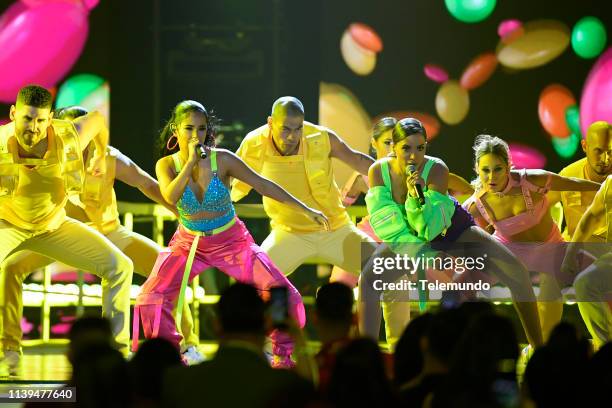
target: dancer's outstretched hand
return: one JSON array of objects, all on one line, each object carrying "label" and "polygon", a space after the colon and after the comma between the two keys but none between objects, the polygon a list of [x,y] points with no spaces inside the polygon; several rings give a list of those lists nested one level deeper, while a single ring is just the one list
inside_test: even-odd
[{"label": "dancer's outstretched hand", "polygon": [[329,221],[327,217],[320,211],[310,208],[307,212],[307,213],[309,217],[320,225],[322,225],[326,231],[329,231],[330,229]]}]

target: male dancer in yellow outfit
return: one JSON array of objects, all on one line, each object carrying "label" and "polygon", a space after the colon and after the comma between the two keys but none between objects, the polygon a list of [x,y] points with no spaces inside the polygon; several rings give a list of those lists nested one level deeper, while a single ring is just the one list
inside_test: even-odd
[{"label": "male dancer in yellow outfit", "polygon": [[[29,85],[19,91],[16,103],[10,109],[10,123],[0,127],[0,264],[12,253],[22,250],[29,250],[52,258],[79,269],[91,272],[102,278],[103,294],[103,315],[109,318],[117,348],[127,353],[129,338],[129,293],[133,268],[131,260],[102,235],[87,225],[67,217],[64,208],[70,193],[80,193],[83,184],[84,170],[82,151],[92,140],[98,153],[92,159],[92,165],[89,170],[96,176],[104,173],[108,133],[103,116],[95,111],[74,121],[54,120],[51,110],[52,97],[49,91],[39,86]],[[6,300],[3,284],[6,273],[0,269],[0,308],[4,309]]]},{"label": "male dancer in yellow outfit", "polygon": [[[369,247],[373,251],[376,245],[375,241],[356,228],[343,205],[340,191],[334,180],[331,158],[336,158],[344,162],[363,175],[367,175],[369,167],[374,161],[371,157],[352,149],[332,130],[304,121],[304,107],[297,98],[286,96],[276,100],[266,124],[250,132],[241,143],[237,153],[254,171],[275,182],[307,205],[324,213],[329,220],[330,230],[326,230],[320,225],[314,222],[304,213],[297,211],[292,207],[263,196],[264,209],[271,220],[272,231],[261,246],[278,268],[286,275],[290,274],[307,259],[316,257],[357,275],[361,273],[361,249]],[[383,304],[388,342],[392,347],[399,338],[409,318],[409,305],[405,302]],[[247,195],[252,187],[238,180],[233,180],[231,195],[234,202]],[[379,315],[367,318],[380,319]]]},{"label": "male dancer in yellow outfit", "polygon": [[[581,142],[581,146],[586,156],[561,170],[558,174],[565,177],[573,177],[601,183],[605,181],[607,176],[612,173],[612,125],[604,121],[599,121],[591,124],[587,130],[586,136]],[[570,241],[582,216],[586,213],[595,196],[596,191],[584,192],[577,192],[566,191],[562,192],[548,192],[548,198],[551,203],[561,202],[565,224],[562,234],[565,241]],[[538,303],[544,335],[546,339],[554,326],[561,320],[563,303],[556,301],[547,301]],[[602,243],[606,242],[607,225],[603,222],[592,230],[592,235],[587,241]],[[554,282],[547,282],[543,281],[540,285],[550,285],[559,286]],[[551,280],[550,276],[544,279]]]},{"label": "male dancer in yellow outfit", "polygon": [[[600,230],[601,225],[605,227],[604,244],[586,246],[586,252],[596,252],[597,260],[583,271],[579,273],[574,282],[579,309],[581,314],[597,348],[612,340],[612,313],[605,297],[609,299],[612,294],[612,175],[608,175],[591,204],[577,225],[572,238],[572,242],[568,247],[562,269],[567,273],[574,273],[578,271],[579,250],[584,246],[584,242],[593,241],[594,232]],[[596,247],[596,251],[591,250]]]},{"label": "male dancer in yellow outfit", "polygon": [[[129,230],[120,224],[115,192],[113,187],[115,179],[137,188],[147,197],[175,212],[162,198],[157,181],[141,169],[129,158],[113,147],[108,146],[106,150],[106,173],[99,177],[87,172],[85,176],[84,191],[81,195],[71,197],[66,206],[67,215],[92,227],[104,235],[120,250],[132,260],[135,272],[146,277],[152,270],[161,248],[158,244],[148,238]],[[16,370],[19,364],[19,351],[21,347],[22,331],[20,325],[23,310],[22,295],[22,282],[34,270],[50,264],[55,261],[46,256],[28,251],[21,251],[7,258],[2,267],[6,273],[5,286],[6,305],[3,316],[4,328],[1,338],[6,361],[10,369]],[[204,360],[197,350],[199,340],[193,330],[193,323],[189,306],[185,302],[181,328],[185,338],[184,347],[186,360],[193,364]],[[76,106],[60,109],[55,115],[58,119],[73,120],[89,113],[84,109]],[[83,154],[86,163],[96,156],[95,145],[91,142]]]},{"label": "male dancer in yellow outfit", "polygon": [[[590,125],[587,131],[586,138],[581,141],[581,146],[587,156],[567,166],[559,172],[559,176],[572,177],[603,183],[608,175],[612,173],[612,125],[604,121],[598,121]],[[555,201],[560,201],[563,208],[563,214],[566,224],[562,233],[565,240],[570,241],[581,218],[591,204],[596,192],[571,192],[556,192]],[[605,225],[600,225],[593,233],[593,241],[605,242],[607,229]]]}]

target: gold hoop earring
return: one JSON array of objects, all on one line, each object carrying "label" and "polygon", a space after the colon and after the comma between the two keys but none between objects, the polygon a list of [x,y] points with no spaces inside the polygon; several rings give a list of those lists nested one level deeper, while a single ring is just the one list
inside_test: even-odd
[{"label": "gold hoop earring", "polygon": [[[166,146],[166,147],[169,151],[173,150],[177,147],[178,143],[178,138],[177,136],[173,134],[168,140]],[[175,139],[171,147],[170,144],[173,138]]]}]

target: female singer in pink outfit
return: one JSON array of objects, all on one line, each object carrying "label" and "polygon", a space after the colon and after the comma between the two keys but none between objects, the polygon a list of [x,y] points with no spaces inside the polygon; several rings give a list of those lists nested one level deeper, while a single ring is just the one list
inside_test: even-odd
[{"label": "female singer in pink outfit", "polygon": [[[161,158],[157,163],[156,170],[162,195],[167,202],[177,206],[179,214],[179,227],[169,244],[167,250],[161,252],[151,273],[138,296],[135,308],[133,342],[137,345],[139,314],[142,318],[145,337],[164,337],[177,346],[182,338],[176,329],[174,309],[179,316],[187,282],[209,267],[215,267],[241,282],[254,285],[264,296],[272,286],[284,286],[288,288],[289,300],[289,313],[301,328],[305,322],[305,314],[301,296],[295,288],[254,241],[242,222],[236,216],[228,188],[230,178],[237,178],[251,185],[261,194],[301,208],[314,220],[326,226],[328,221],[323,214],[306,206],[279,186],[255,173],[239,158],[230,151],[214,148],[214,128],[211,117],[200,103],[193,101],[183,101],[176,106],[171,117],[161,135],[162,143],[171,154]],[[277,365],[292,365],[289,358],[294,344],[287,334],[275,330],[271,334],[274,355],[279,357]],[[207,157],[200,157],[203,149]]]}]

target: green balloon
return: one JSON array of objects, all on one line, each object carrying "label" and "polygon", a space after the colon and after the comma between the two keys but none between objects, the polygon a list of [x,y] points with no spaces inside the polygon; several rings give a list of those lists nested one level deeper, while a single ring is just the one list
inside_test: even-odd
[{"label": "green balloon", "polygon": [[553,137],[552,140],[553,147],[556,152],[561,158],[568,159],[572,157],[576,153],[581,138],[573,132],[569,137],[565,138],[561,138]]},{"label": "green balloon", "polygon": [[567,125],[571,132],[581,137],[580,120],[579,109],[577,105],[572,106],[568,107],[565,113],[565,117]]},{"label": "green balloon", "polygon": [[490,15],[496,6],[496,0],[445,0],[445,4],[450,14],[458,20],[467,23],[474,23],[482,21]]},{"label": "green balloon", "polygon": [[55,105],[57,109],[68,106],[81,104],[84,99],[95,90],[104,84],[104,79],[96,75],[90,74],[78,74],[67,79],[60,87],[58,91]]},{"label": "green balloon", "polygon": [[572,47],[578,56],[586,59],[598,56],[604,50],[607,40],[607,32],[601,20],[596,17],[588,16],[589,17],[584,17],[577,22],[573,29],[571,39]]}]

